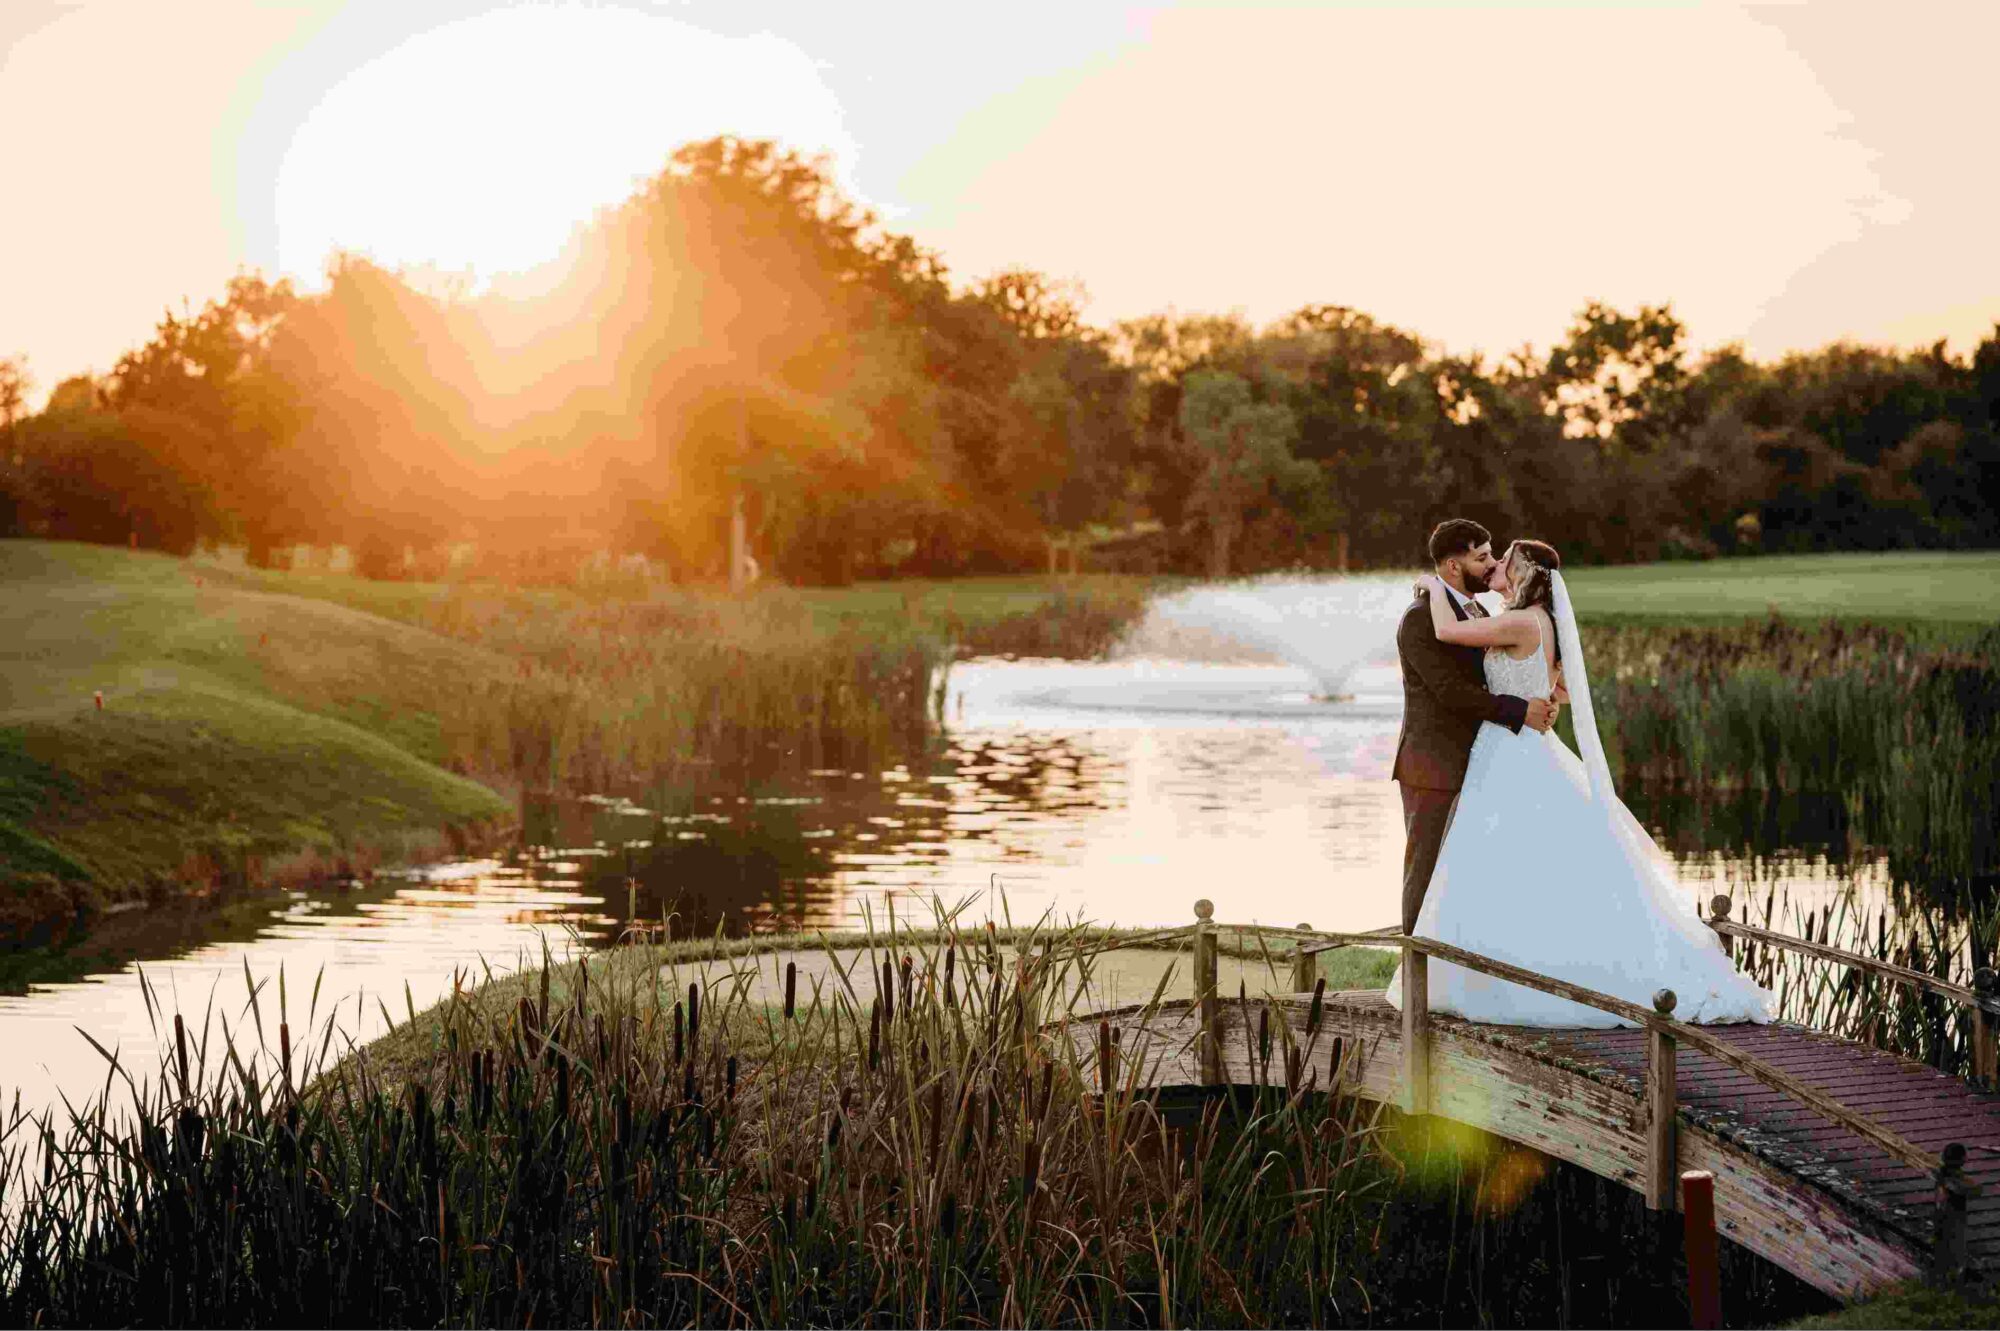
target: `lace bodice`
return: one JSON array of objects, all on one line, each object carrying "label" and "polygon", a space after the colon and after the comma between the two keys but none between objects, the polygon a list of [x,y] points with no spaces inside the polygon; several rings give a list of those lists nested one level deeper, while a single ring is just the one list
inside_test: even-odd
[{"label": "lace bodice", "polygon": [[1544,648],[1539,645],[1530,656],[1520,659],[1511,658],[1504,648],[1489,648],[1484,656],[1484,675],[1489,692],[1527,698],[1547,697],[1553,688]]}]

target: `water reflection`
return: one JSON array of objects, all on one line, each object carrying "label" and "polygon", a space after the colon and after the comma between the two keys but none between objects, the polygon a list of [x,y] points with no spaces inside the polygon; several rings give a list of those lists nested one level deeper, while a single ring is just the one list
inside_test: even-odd
[{"label": "water reflection", "polygon": [[[1397,914],[1402,846],[1399,799],[1388,777],[1401,701],[1394,661],[1382,659],[1349,673],[1347,701],[1317,700],[1312,678],[1295,666],[1168,663],[975,662],[956,667],[948,683],[945,739],[885,771],[822,770],[746,789],[625,792],[630,797],[531,803],[525,810],[530,849],[511,859],[451,862],[365,892],[296,894],[236,908],[223,932],[201,942],[166,940],[135,953],[168,1003],[243,1021],[245,967],[272,992],[282,965],[296,1018],[322,969],[321,1013],[337,1008],[344,1037],[371,1039],[386,1019],[447,993],[455,971],[510,970],[542,949],[602,946],[631,914],[653,921],[670,914],[677,934],[853,926],[864,910],[923,916],[931,899],[967,905],[971,918],[1056,916],[1132,925],[1184,923],[1196,897],[1215,899],[1224,918],[1362,929],[1392,923]],[[1727,890],[1816,911],[1847,895],[1864,919],[1894,908],[1881,857],[1850,843],[1841,811],[1811,800],[1634,798],[1630,802],[1676,858],[1691,895]],[[130,961],[109,972],[0,1001],[0,1030],[11,1052],[0,1088],[32,1105],[91,1093],[104,1083],[104,1063],[75,1032],[80,1026],[139,1068],[152,1068],[157,1045]]]},{"label": "water reflection", "polygon": [[559,956],[608,933],[612,922],[575,872],[560,872],[555,864],[482,860],[436,866],[395,885],[347,894],[284,893],[264,906],[253,938],[213,942],[73,982],[36,988],[26,995],[0,997],[0,1034],[9,1052],[0,1080],[0,1096],[29,1106],[76,1102],[106,1087],[108,1064],[77,1032],[80,1028],[118,1056],[133,1073],[152,1073],[172,1028],[154,1029],[136,973],[141,966],[169,1016],[178,1009],[198,1032],[206,1022],[218,1042],[225,1022],[245,1059],[259,1047],[245,971],[264,986],[258,998],[266,1037],[275,1043],[280,972],[285,976],[286,1015],[300,1031],[334,1012],[342,1039],[369,1040],[413,1006],[420,1010],[448,992],[456,971],[474,978],[539,963],[544,940]]}]

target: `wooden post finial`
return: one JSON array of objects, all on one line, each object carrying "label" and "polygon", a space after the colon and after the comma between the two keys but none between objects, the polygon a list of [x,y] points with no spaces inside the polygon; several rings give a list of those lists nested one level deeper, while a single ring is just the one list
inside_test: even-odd
[{"label": "wooden post finial", "polygon": [[1672,990],[1663,988],[1653,995],[1653,1005],[1656,1012],[1663,1017],[1671,1015],[1677,1003],[1677,997]]},{"label": "wooden post finial", "polygon": [[1732,900],[1728,895],[1716,894],[1710,900],[1710,914],[1708,922],[1711,928],[1716,931],[1722,950],[1734,961],[1736,957],[1736,950],[1732,938],[1723,930],[1723,926],[1729,924],[1732,907]]},{"label": "wooden post finial", "polygon": [[1194,905],[1194,910],[1197,918],[1203,921],[1211,920],[1214,913],[1214,905],[1209,899],[1203,898],[1196,901]]},{"label": "wooden post finial", "polygon": [[[1291,988],[1297,994],[1311,991],[1317,978],[1318,970],[1317,956],[1307,950],[1308,940],[1302,937],[1296,943],[1293,954]],[[1312,927],[1308,921],[1297,924],[1297,930],[1302,934],[1309,932]]]}]

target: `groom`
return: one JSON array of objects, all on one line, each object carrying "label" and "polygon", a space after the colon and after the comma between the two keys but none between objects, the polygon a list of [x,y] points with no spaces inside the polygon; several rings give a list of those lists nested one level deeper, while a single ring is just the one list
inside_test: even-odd
[{"label": "groom", "polygon": [[[1481,722],[1494,722],[1516,733],[1524,724],[1541,733],[1553,726],[1560,706],[1550,700],[1490,694],[1485,685],[1481,649],[1444,644],[1434,633],[1427,597],[1421,590],[1398,624],[1397,643],[1405,690],[1405,707],[1392,774],[1400,786],[1406,831],[1402,908],[1403,932],[1412,933],[1464,780],[1472,745]],[[1490,534],[1478,522],[1454,518],[1439,525],[1429,537],[1428,552],[1459,620],[1488,613],[1471,596],[1485,588],[1496,565]]]}]

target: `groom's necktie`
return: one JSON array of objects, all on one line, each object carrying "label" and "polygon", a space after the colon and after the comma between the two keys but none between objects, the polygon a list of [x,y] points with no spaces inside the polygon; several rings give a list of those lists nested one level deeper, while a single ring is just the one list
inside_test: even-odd
[{"label": "groom's necktie", "polygon": [[1475,599],[1469,597],[1464,600],[1463,604],[1469,616],[1476,618],[1488,617],[1487,610]]}]

